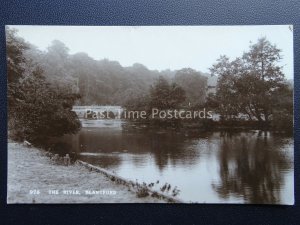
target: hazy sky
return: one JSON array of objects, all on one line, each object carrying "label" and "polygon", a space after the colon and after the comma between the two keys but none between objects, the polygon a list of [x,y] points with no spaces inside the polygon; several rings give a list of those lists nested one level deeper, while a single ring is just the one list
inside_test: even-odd
[{"label": "hazy sky", "polygon": [[70,50],[71,54],[79,52],[85,52],[91,57],[95,59],[106,59],[119,61],[122,66],[130,66],[135,63],[142,63],[150,69],[155,69],[160,70],[169,69],[173,70],[190,67],[203,72],[209,72],[208,68],[218,59],[220,55],[224,54],[233,59],[248,50],[250,41],[255,42],[261,37],[265,37],[282,50],[283,59],[280,64],[284,67],[284,72],[289,80],[293,77],[293,38],[292,27],[285,25],[278,25],[274,26],[138,26],[134,27],[130,26],[44,26],[9,26],[19,29],[19,35],[42,50],[46,50],[53,40],[57,39],[65,43]]}]

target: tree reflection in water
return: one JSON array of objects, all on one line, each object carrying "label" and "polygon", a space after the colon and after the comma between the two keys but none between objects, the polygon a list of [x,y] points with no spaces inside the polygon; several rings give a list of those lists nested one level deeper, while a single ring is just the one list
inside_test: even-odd
[{"label": "tree reflection in water", "polygon": [[280,203],[280,190],[284,182],[284,176],[282,171],[287,171],[291,169],[292,165],[292,161],[288,154],[282,146],[286,143],[281,139],[277,140],[275,136],[271,136],[269,132],[263,132],[261,131],[253,134],[248,133],[230,134],[226,133],[221,135],[222,137],[218,156],[220,168],[219,167],[220,182],[217,184],[213,183],[213,187],[220,197],[226,199],[233,195],[236,197],[244,198],[245,202],[250,203],[264,203],[268,204],[275,203]]},{"label": "tree reflection in water", "polygon": [[65,139],[79,155],[79,158],[91,164],[103,167],[129,179],[150,182],[158,180],[170,183],[177,186],[181,191],[181,197],[188,201],[210,202],[257,203],[287,203],[293,194],[292,188],[293,156],[293,138],[273,134],[269,132],[260,132],[256,131],[250,132],[243,131],[232,133],[218,132],[205,132],[197,130],[180,130],[146,127],[142,125],[128,123],[123,125],[122,129],[96,127],[92,128],[84,128],[77,134]]}]

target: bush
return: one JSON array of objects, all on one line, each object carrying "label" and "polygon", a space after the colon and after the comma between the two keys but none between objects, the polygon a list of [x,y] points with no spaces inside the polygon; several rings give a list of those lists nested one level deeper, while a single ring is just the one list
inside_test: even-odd
[{"label": "bush", "polygon": [[277,111],[279,112],[274,113],[272,117],[272,120],[271,125],[273,130],[286,132],[291,133],[293,132],[293,115],[287,112],[281,111]]},{"label": "bush", "polygon": [[137,197],[140,198],[146,197],[149,196],[148,188],[145,186],[140,186],[142,187],[138,187],[137,193]]}]

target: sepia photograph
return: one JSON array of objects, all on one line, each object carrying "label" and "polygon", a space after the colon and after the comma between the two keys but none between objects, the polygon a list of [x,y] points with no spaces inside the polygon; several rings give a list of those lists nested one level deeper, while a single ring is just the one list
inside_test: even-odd
[{"label": "sepia photograph", "polygon": [[8,144],[7,204],[106,203],[180,203],[263,204],[294,205],[294,82],[293,25],[201,26],[56,26],[34,25],[7,25],[5,29],[7,69]]}]

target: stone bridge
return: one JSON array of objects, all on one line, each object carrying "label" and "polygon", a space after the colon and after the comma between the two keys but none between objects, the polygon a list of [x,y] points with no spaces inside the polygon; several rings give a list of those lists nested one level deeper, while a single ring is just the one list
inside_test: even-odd
[{"label": "stone bridge", "polygon": [[101,113],[108,112],[112,112],[116,118],[120,118],[122,113],[124,109],[120,106],[111,106],[107,105],[103,106],[95,105],[91,105],[93,106],[73,106],[72,112],[73,110],[77,115],[80,118],[87,118],[87,113],[91,112]]}]

